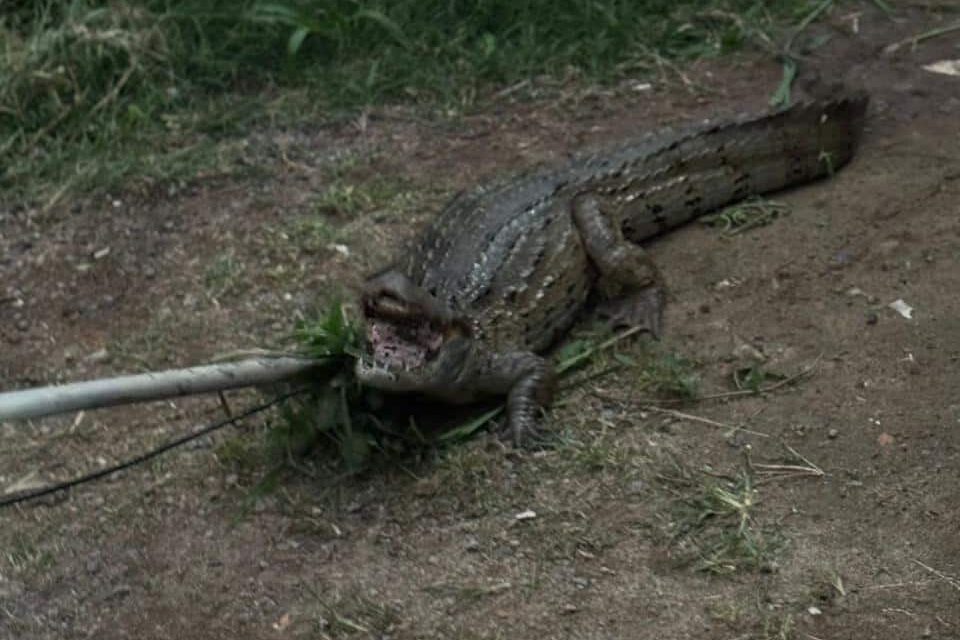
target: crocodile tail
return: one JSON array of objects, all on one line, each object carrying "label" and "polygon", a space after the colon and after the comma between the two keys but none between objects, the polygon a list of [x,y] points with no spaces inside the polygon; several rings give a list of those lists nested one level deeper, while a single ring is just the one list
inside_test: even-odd
[{"label": "crocodile tail", "polygon": [[838,97],[825,100],[799,103],[774,116],[773,119],[784,118],[784,126],[775,133],[780,138],[783,152],[793,163],[781,184],[757,185],[758,190],[775,190],[832,174],[844,165],[853,157],[861,137],[869,98],[864,91],[842,93]]},{"label": "crocodile tail", "polygon": [[664,136],[643,159],[643,170],[630,185],[637,193],[637,205],[626,212],[621,224],[626,237],[634,241],[642,241],[717,209],[752,196],[769,193],[831,175],[851,159],[859,142],[868,103],[867,94],[860,92],[845,92],[831,99],[801,102],[781,111],[693,128]]}]

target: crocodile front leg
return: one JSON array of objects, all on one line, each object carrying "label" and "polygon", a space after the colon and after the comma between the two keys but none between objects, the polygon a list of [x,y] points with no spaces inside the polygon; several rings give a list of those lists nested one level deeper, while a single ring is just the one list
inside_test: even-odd
[{"label": "crocodile front leg", "polygon": [[536,440],[539,411],[551,403],[555,386],[555,374],[551,364],[547,359],[528,351],[501,353],[488,352],[479,358],[479,364],[472,376],[471,387],[484,394],[507,393],[506,420],[503,429],[517,447]]},{"label": "crocodile front leg", "polygon": [[534,441],[538,430],[537,425],[540,409],[550,404],[554,391],[555,377],[551,364],[544,358],[528,352],[521,354],[512,354],[520,359],[519,363],[522,371],[508,394],[507,405],[508,426],[515,446],[521,446],[526,442]]},{"label": "crocodile front leg", "polygon": [[598,289],[603,299],[598,309],[600,317],[608,320],[613,327],[642,327],[658,339],[662,332],[662,316],[665,296],[661,277],[658,270],[647,253],[643,248],[625,239],[619,227],[615,225],[611,215],[602,209],[601,200],[590,194],[582,194],[573,199],[572,214],[588,255],[600,274]]}]

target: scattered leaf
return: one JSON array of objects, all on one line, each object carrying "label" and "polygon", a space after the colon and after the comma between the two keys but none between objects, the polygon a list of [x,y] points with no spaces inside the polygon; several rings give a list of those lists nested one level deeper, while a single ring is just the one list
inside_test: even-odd
[{"label": "scattered leaf", "polygon": [[272,627],[277,631],[283,631],[289,626],[292,621],[292,616],[288,613],[284,613],[277,621],[273,623]]},{"label": "scattered leaf", "polygon": [[902,299],[898,299],[888,305],[892,309],[897,312],[906,319],[912,319],[913,308]]},{"label": "scattered leaf", "polygon": [[954,60],[942,60],[923,66],[923,69],[935,73],[953,76],[960,76],[960,59]]}]

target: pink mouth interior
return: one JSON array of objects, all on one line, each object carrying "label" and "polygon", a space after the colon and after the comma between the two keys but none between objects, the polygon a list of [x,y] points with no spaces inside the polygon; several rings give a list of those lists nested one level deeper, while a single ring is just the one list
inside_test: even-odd
[{"label": "pink mouth interior", "polygon": [[384,320],[368,319],[368,339],[373,350],[374,362],[388,366],[409,369],[422,366],[427,360],[443,344],[443,335],[425,322],[414,326],[399,325]]}]

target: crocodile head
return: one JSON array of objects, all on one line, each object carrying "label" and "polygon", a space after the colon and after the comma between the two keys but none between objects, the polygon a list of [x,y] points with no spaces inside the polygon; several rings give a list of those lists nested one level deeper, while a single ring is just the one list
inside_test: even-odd
[{"label": "crocodile head", "polygon": [[469,358],[473,341],[470,337],[469,324],[435,297],[401,273],[391,270],[373,277],[365,285],[361,299],[366,328],[366,348],[356,364],[356,375],[360,382],[369,386],[389,391],[417,391],[441,393],[458,378]]}]

